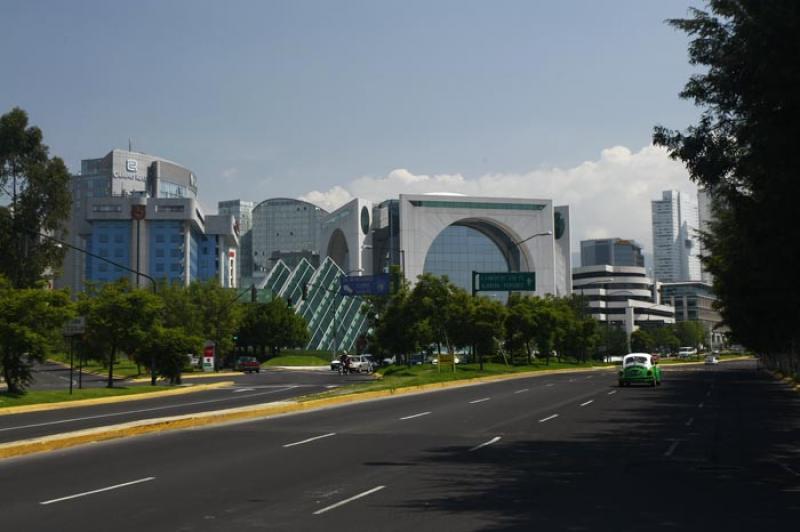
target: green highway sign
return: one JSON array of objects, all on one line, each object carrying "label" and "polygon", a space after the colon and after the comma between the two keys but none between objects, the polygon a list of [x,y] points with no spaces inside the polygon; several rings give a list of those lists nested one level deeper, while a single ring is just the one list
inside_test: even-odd
[{"label": "green highway sign", "polygon": [[535,272],[476,272],[472,271],[472,281],[473,293],[484,291],[535,291]]}]

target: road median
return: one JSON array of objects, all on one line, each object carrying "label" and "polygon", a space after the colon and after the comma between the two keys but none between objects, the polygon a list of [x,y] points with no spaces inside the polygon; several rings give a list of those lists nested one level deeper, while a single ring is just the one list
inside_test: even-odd
[{"label": "road median", "polygon": [[141,393],[132,395],[119,395],[104,397],[47,403],[41,403],[0,408],[0,416],[62,409],[96,405],[118,403],[193,393],[224,387],[232,385],[234,381],[224,381],[199,385],[177,387],[172,389]]}]

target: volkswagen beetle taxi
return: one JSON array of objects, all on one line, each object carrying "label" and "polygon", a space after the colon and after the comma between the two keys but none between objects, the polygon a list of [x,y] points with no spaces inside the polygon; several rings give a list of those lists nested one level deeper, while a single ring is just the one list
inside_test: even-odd
[{"label": "volkswagen beetle taxi", "polygon": [[658,357],[647,353],[631,353],[624,356],[622,362],[622,366],[619,372],[619,387],[628,386],[631,384],[647,384],[651,386],[656,386],[661,384],[661,370],[658,364]]}]

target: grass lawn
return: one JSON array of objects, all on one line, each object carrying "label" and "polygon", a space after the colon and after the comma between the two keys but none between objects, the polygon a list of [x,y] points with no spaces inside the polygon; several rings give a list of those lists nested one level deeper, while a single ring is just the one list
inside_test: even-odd
[{"label": "grass lawn", "polygon": [[[120,378],[137,377],[142,375],[138,370],[136,364],[123,355],[117,358],[114,369],[114,378]],[[108,372],[108,368],[98,361],[94,360],[85,360],[83,368],[85,372],[106,376]],[[69,366],[69,353],[55,353],[48,358]],[[79,364],[77,357],[74,360],[74,366],[77,371]],[[143,370],[148,369],[143,367]]]},{"label": "grass lawn", "polygon": [[398,365],[389,366],[378,370],[382,377],[374,381],[343,386],[327,392],[304,397],[303,399],[313,399],[351,393],[359,393],[380,390],[393,390],[399,388],[442,382],[472,379],[482,377],[514,373],[541,371],[559,369],[588,369],[594,367],[614,366],[599,362],[589,362],[582,364],[571,362],[558,362],[554,360],[548,365],[544,362],[527,365],[507,366],[501,363],[485,363],[483,371],[479,370],[479,364],[458,364],[454,373],[451,367],[442,367],[440,372],[438,367],[430,364],[412,366]]},{"label": "grass lawn", "polygon": [[285,354],[270,359],[264,363],[264,366],[326,366],[330,364],[330,354]]},{"label": "grass lawn", "polygon": [[84,399],[149,393],[173,388],[172,387],[162,386],[139,386],[127,388],[126,387],[112,388],[94,388],[74,389],[72,395],[66,390],[29,391],[22,395],[11,395],[6,392],[0,392],[0,409],[9,407],[45,403],[53,403],[67,401],[72,401]]}]

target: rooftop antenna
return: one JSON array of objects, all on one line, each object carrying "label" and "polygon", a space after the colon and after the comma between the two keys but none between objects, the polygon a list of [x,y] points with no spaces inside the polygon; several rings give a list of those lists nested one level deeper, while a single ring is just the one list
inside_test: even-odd
[{"label": "rooftop antenna", "polygon": [[132,152],[132,140],[129,136],[128,143],[128,151],[131,152]]}]

